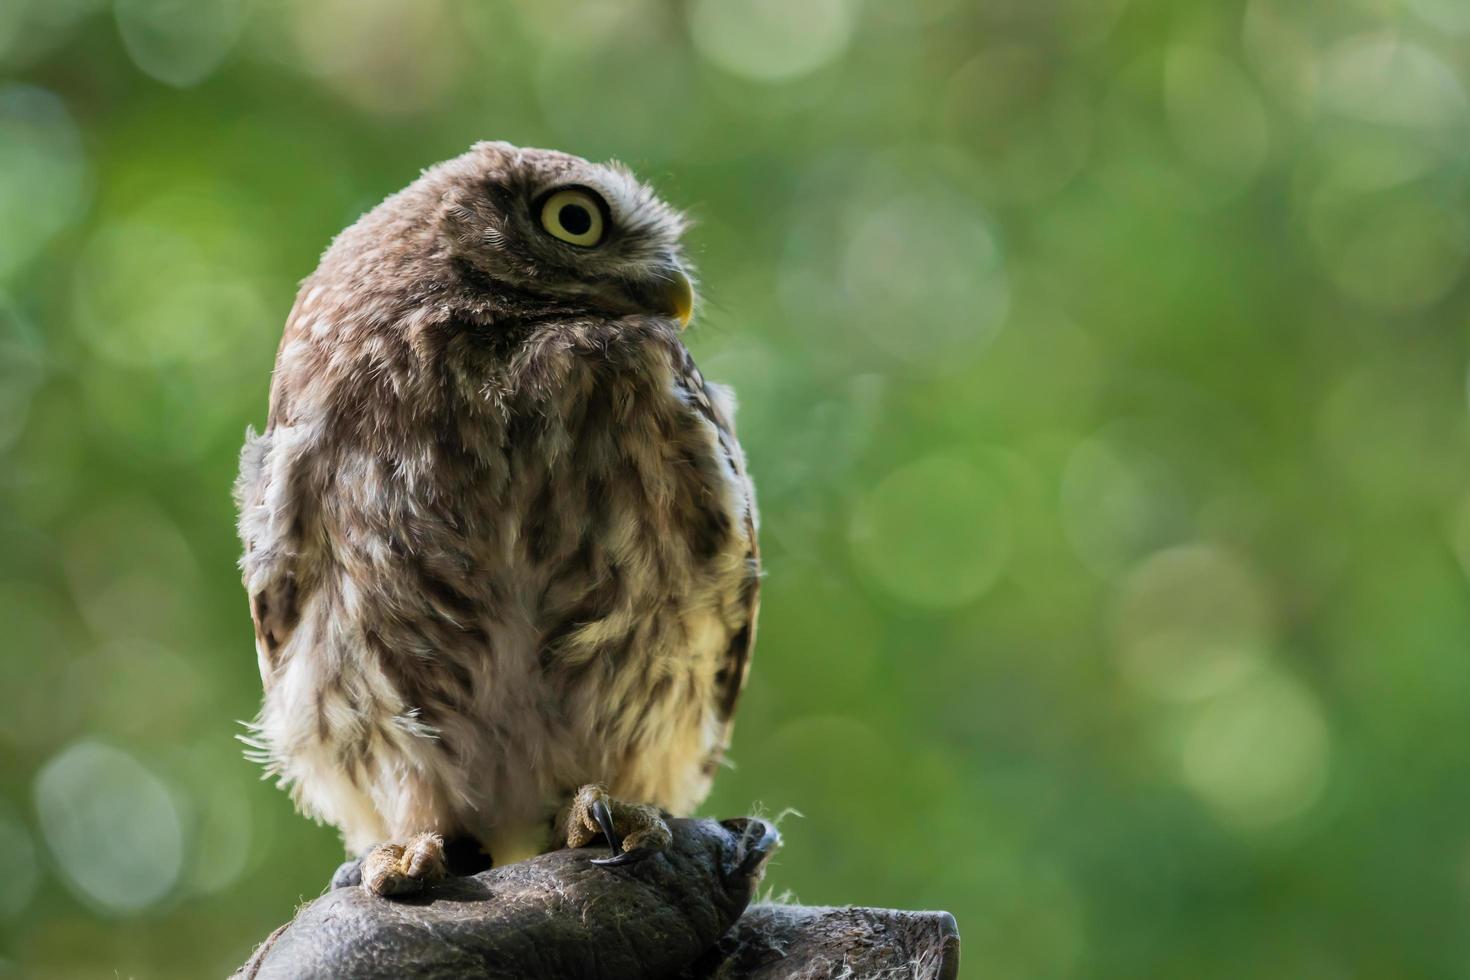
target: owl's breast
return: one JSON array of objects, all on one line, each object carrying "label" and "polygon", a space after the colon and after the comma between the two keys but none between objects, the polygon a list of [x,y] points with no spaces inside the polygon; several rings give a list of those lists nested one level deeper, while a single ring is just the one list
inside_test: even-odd
[{"label": "owl's breast", "polygon": [[535,660],[592,777],[607,780],[631,795],[685,810],[701,798],[728,734],[728,722],[743,676],[752,634],[758,573],[754,498],[721,392],[706,385],[683,348],[632,366],[593,362],[563,390],[556,406],[536,423],[536,437],[512,450],[520,456],[511,466],[528,477],[519,509],[521,561],[535,592],[533,606]]},{"label": "owl's breast", "polygon": [[614,609],[632,613],[638,601],[663,600],[717,585],[733,564],[740,564],[753,547],[754,503],[738,442],[684,349],[659,346],[642,358],[621,362],[590,362],[570,374],[548,410],[528,427],[536,437],[512,449],[511,469],[524,475],[521,534],[525,560],[545,577],[551,594],[542,611],[556,617],[577,608],[588,619],[601,619]]}]

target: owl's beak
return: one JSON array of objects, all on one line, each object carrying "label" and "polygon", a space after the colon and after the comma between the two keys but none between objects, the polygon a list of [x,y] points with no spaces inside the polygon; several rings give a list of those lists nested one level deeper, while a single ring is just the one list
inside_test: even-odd
[{"label": "owl's beak", "polygon": [[680,331],[687,327],[693,315],[695,300],[693,285],[688,275],[677,262],[671,262],[647,269],[643,275],[635,279],[617,281],[614,287],[599,296],[606,309],[626,313],[666,316],[677,321]]},{"label": "owl's beak", "polygon": [[694,290],[690,279],[682,269],[674,267],[668,270],[660,292],[660,298],[664,304],[663,311],[678,321],[681,330],[685,329],[691,320],[694,308]]}]

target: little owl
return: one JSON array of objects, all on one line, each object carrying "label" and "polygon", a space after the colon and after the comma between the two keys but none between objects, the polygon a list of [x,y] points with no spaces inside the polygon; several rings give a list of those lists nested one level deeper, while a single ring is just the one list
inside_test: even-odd
[{"label": "little owl", "polygon": [[641,859],[671,841],[663,813],[686,814],[701,802],[722,759],[753,643],[758,587],[755,506],[727,390],[704,380],[680,339],[695,300],[681,250],[682,217],[624,169],[554,152],[486,142],[428,171],[340,234],[300,290],[277,355],[266,431],[247,433],[235,495],[264,699],[251,741],[302,810],[339,828],[371,893],[407,893],[447,871],[474,870],[606,836],[616,864]]}]

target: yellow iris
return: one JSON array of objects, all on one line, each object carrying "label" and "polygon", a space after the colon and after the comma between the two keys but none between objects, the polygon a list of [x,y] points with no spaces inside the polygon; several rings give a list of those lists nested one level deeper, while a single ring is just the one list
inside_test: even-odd
[{"label": "yellow iris", "polygon": [[601,204],[592,193],[578,188],[567,188],[551,194],[541,206],[541,223],[547,232],[560,240],[582,247],[593,247],[602,240],[604,233],[604,223]]}]

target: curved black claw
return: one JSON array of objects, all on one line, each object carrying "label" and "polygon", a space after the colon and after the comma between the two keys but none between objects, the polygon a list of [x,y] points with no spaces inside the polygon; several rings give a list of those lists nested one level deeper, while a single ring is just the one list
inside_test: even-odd
[{"label": "curved black claw", "polygon": [[598,864],[627,863],[618,860],[624,856],[621,848],[622,842],[621,838],[617,835],[610,810],[606,803],[600,800],[590,806],[590,811],[597,822],[610,847],[611,855],[608,859],[594,859],[591,863]]},{"label": "curved black claw", "polygon": [[592,859],[590,863],[600,866],[607,867],[635,864],[647,859],[655,853],[655,849],[638,847],[631,850],[616,854],[612,857],[600,859]]}]

